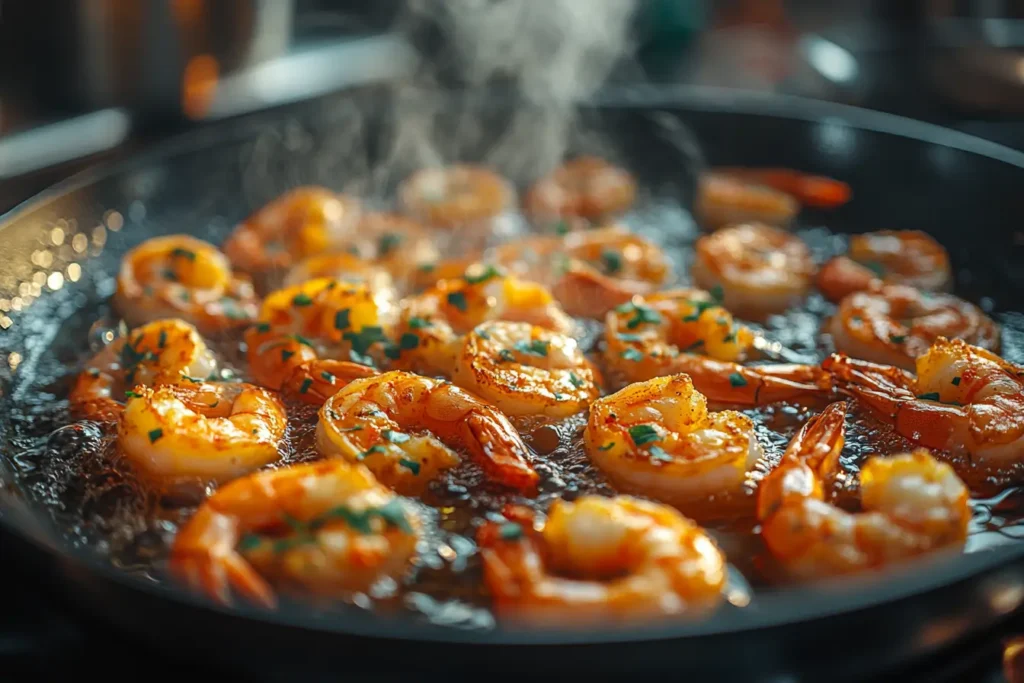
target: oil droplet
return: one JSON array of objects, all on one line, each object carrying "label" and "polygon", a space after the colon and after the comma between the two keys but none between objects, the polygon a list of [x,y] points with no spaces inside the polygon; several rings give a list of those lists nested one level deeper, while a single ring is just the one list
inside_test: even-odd
[{"label": "oil droplet", "polygon": [[65,239],[65,231],[60,227],[56,227],[51,231],[50,238],[51,236],[51,241],[55,246],[59,246],[63,244]]},{"label": "oil droplet", "polygon": [[83,253],[86,249],[88,245],[88,238],[85,234],[79,233],[72,238],[72,247],[75,252],[79,253]]},{"label": "oil droplet", "polygon": [[11,352],[8,357],[8,365],[12,371],[16,370],[22,360],[21,354],[17,352]]},{"label": "oil droplet", "polygon": [[123,226],[123,217],[117,210],[109,210],[104,216],[104,222],[109,229],[110,230],[116,232],[120,230]]},{"label": "oil droplet", "polygon": [[47,286],[54,291],[58,290],[64,285],[64,277],[62,273],[58,271],[54,271],[47,277]]},{"label": "oil droplet", "polygon": [[81,275],[81,267],[78,263],[73,263],[67,266],[67,275],[68,279],[72,282],[76,282],[80,279]]}]

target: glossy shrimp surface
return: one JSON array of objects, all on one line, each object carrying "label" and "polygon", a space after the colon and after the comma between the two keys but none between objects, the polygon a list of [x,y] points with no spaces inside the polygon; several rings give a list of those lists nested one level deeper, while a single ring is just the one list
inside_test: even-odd
[{"label": "glossy shrimp surface", "polygon": [[543,224],[553,222],[567,216],[597,221],[613,217],[627,210],[634,202],[637,190],[635,180],[629,172],[595,156],[582,156],[566,162],[533,184],[524,197],[523,203],[526,211],[534,220]]},{"label": "glossy shrimp surface", "polygon": [[960,550],[964,544],[971,515],[968,503],[968,490],[949,465],[937,461],[927,450],[919,449],[911,453],[871,457],[862,465],[860,479],[861,512],[848,512],[826,500],[829,480],[841,469],[838,457],[845,440],[845,403],[839,401],[808,421],[791,442],[779,465],[759,486],[758,509],[762,537],[771,553],[790,574],[808,579],[872,570],[940,550]]},{"label": "glossy shrimp surface", "polygon": [[204,502],[175,538],[170,557],[170,570],[177,580],[219,604],[232,604],[240,597],[261,606],[274,607],[278,602],[277,588],[335,598],[366,591],[385,579],[399,580],[410,567],[424,524],[411,504],[379,483],[365,467],[336,460],[298,465],[253,474],[226,484]]},{"label": "glossy shrimp surface", "polygon": [[952,295],[931,293],[907,286],[885,285],[874,291],[855,292],[846,296],[840,303],[827,328],[838,351],[860,359],[911,369],[915,368],[915,359],[926,351],[938,337],[963,339],[967,343],[998,352],[1001,334],[999,326],[977,306]]},{"label": "glossy shrimp surface", "polygon": [[615,623],[635,623],[672,616],[705,615],[721,603],[726,580],[726,557],[709,534],[673,508],[626,496],[582,496],[574,501],[556,500],[543,521],[530,511],[516,507],[505,510],[507,522],[487,521],[476,535],[484,566],[484,581],[495,602],[495,610],[504,618],[541,624],[559,623],[592,624],[597,620]]},{"label": "glossy shrimp surface", "polygon": [[446,167],[424,169],[415,173],[404,181],[398,192],[398,198],[404,212],[413,218],[429,225],[445,229],[462,228],[490,228],[490,222],[512,206],[515,199],[515,190],[505,178],[484,167],[466,164],[457,164]]},{"label": "glossy shrimp surface", "polygon": [[703,236],[697,241],[693,275],[696,284],[705,289],[720,288],[723,294],[723,303],[729,310],[753,318],[759,318],[772,313],[779,313],[799,303],[811,290],[815,268],[808,246],[799,238],[785,231],[764,224],[746,223],[722,228],[710,235]]},{"label": "glossy shrimp surface", "polygon": [[263,388],[243,383],[205,383],[201,382],[151,387],[138,386],[131,392],[120,418],[118,432],[118,446],[133,465],[149,479],[171,485],[178,481],[223,482],[255,470],[277,459],[279,446],[284,436],[286,425],[285,409],[277,397]]},{"label": "glossy shrimp surface", "polygon": [[175,384],[206,380],[217,368],[216,358],[194,326],[180,319],[168,319],[149,322],[112,341],[86,363],[85,369],[77,376],[69,396],[72,412],[81,417],[103,420],[115,420],[122,410],[125,393],[140,385]]},{"label": "glossy shrimp surface", "polygon": [[126,324],[133,327],[159,319],[180,318],[196,326],[205,335],[243,326],[255,318],[259,304],[253,285],[247,277],[233,273],[228,258],[212,244],[187,235],[173,235],[149,239],[127,253],[121,261],[113,305]]},{"label": "glossy shrimp surface", "polygon": [[679,374],[632,384],[613,394],[600,399],[592,405],[584,436],[588,457],[624,491],[653,498],[675,506],[696,517],[710,504],[738,499],[748,473],[763,453],[750,418],[735,411],[709,412],[705,397],[695,389],[689,375]]},{"label": "glossy shrimp surface", "polygon": [[506,416],[491,405],[450,383],[400,371],[391,371],[377,376],[354,381],[328,399],[320,409],[316,437],[317,449],[324,457],[339,457],[352,462],[362,462],[385,484],[404,493],[418,493],[440,472],[460,463],[459,448],[467,451],[491,480],[520,491],[532,492],[539,479],[531,464],[530,451]]},{"label": "glossy shrimp surface", "polygon": [[575,338],[526,323],[497,321],[479,325],[464,337],[452,378],[455,383],[491,403],[507,415],[522,416],[568,417],[585,409],[599,395],[600,377],[596,367],[585,357]]},{"label": "glossy shrimp surface", "polygon": [[699,181],[696,205],[696,215],[702,227],[708,230],[714,230],[727,225],[754,221],[782,228],[788,227],[800,210],[799,202],[789,194],[765,185],[745,180],[727,173],[710,172],[703,174]]}]

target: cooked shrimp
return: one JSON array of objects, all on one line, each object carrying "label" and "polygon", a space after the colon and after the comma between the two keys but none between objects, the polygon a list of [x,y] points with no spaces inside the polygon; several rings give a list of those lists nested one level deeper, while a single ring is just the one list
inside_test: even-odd
[{"label": "cooked shrimp", "polygon": [[587,494],[571,502],[559,498],[552,503],[546,520],[536,520],[533,512],[523,507],[506,507],[506,522],[487,521],[480,529],[477,539],[482,558],[485,584],[494,598],[496,611],[504,617],[546,624],[553,622],[594,623],[598,621],[635,622],[672,616],[705,616],[720,604],[727,577],[726,557],[710,535],[675,509],[627,496],[605,497]]},{"label": "cooked shrimp", "polygon": [[418,493],[440,472],[456,466],[461,460],[455,448],[466,449],[489,478],[509,487],[528,492],[536,487],[538,476],[531,465],[528,449],[505,415],[480,399],[449,383],[400,371],[391,371],[378,376],[354,381],[328,399],[319,412],[316,437],[317,450],[326,457],[340,457],[353,462],[363,462],[385,484],[401,492]]},{"label": "cooked shrimp", "polygon": [[524,416],[566,417],[584,410],[599,394],[600,377],[593,365],[588,361],[574,338],[525,323],[496,321],[481,324],[465,336],[452,378],[456,384],[493,404],[507,415]]},{"label": "cooked shrimp", "polygon": [[834,354],[823,362],[822,367],[833,375],[841,386],[892,424],[897,432],[912,441],[929,448],[968,455],[983,469],[1005,475],[1018,472],[1024,452],[1024,367],[1007,362],[992,352],[957,339],[939,337],[926,352],[916,359],[916,377],[901,369],[854,359],[841,354]]},{"label": "cooked shrimp", "polygon": [[436,243],[436,239],[424,225],[399,214],[375,212],[365,215],[359,227],[361,238],[372,241],[372,258],[375,264],[387,270],[403,292],[409,292],[416,279],[415,273],[420,272],[425,265],[438,263],[441,253]]},{"label": "cooked shrimp", "polygon": [[399,190],[399,201],[405,212],[414,218],[432,226],[443,228],[472,228],[479,227],[494,219],[511,207],[515,197],[515,191],[509,182],[489,169],[471,165],[459,164],[441,168],[429,168],[418,171],[405,180]]},{"label": "cooked shrimp", "polygon": [[758,223],[748,223],[723,228],[698,240],[693,268],[693,278],[697,285],[706,289],[721,288],[724,306],[737,314],[749,317],[762,317],[767,314],[782,312],[801,301],[812,287],[815,268],[809,248],[801,239],[785,231]]},{"label": "cooked shrimp", "polygon": [[303,589],[329,597],[339,597],[354,592],[366,592],[383,579],[400,580],[411,564],[424,525],[410,502],[400,498],[379,483],[365,467],[338,460],[288,466],[282,469],[255,473],[227,484],[206,500],[178,534],[172,546],[169,563],[172,574],[185,585],[220,604],[231,605],[232,593],[266,607],[275,607],[278,598],[270,582],[284,588]]},{"label": "cooked shrimp", "polygon": [[819,208],[835,208],[845,204],[851,199],[852,191],[848,184],[828,177],[814,175],[784,168],[762,168],[718,167],[715,172],[762,186],[774,188],[793,197],[803,205]]},{"label": "cooked shrimp", "polygon": [[428,374],[451,376],[459,352],[461,337],[481,323],[497,320],[525,322],[562,334],[571,334],[575,328],[573,321],[559,306],[550,292],[542,285],[510,276],[494,265],[473,264],[460,278],[443,280],[425,293],[405,300],[395,336],[400,346],[392,367]]},{"label": "cooked shrimp", "polygon": [[197,479],[200,483],[223,482],[258,469],[278,458],[278,447],[284,436],[286,425],[285,409],[277,397],[264,389],[245,383],[201,383],[184,385],[136,386],[127,401],[119,422],[118,445],[132,464],[149,479],[167,484]]},{"label": "cooked shrimp", "polygon": [[301,385],[307,380],[315,381],[323,370],[315,365],[321,359],[348,358],[356,363],[372,366],[383,356],[388,340],[385,328],[391,325],[390,311],[381,309],[372,292],[364,285],[347,283],[329,278],[320,278],[270,293],[263,302],[258,322],[248,329],[245,336],[250,371],[258,384],[278,391],[291,377]]},{"label": "cooked shrimp", "polygon": [[526,211],[535,221],[550,222],[566,217],[580,217],[593,221],[600,221],[622,213],[632,206],[636,196],[636,182],[629,172],[615,166],[603,159],[592,156],[582,156],[564,163],[548,175],[535,182],[525,195],[523,204]]},{"label": "cooked shrimp", "polygon": [[149,239],[128,252],[121,261],[113,303],[115,309],[131,328],[160,318],[180,318],[194,324],[204,335],[245,325],[256,317],[259,303],[251,281],[246,277],[232,273],[227,257],[211,244],[187,235],[172,235]]},{"label": "cooked shrimp", "polygon": [[741,497],[748,473],[763,454],[750,418],[736,411],[708,412],[706,398],[696,390],[690,376],[679,374],[632,384],[593,403],[584,435],[584,442],[591,461],[609,477],[619,490],[656,499],[695,515],[697,510],[706,510],[709,503],[737,502]]},{"label": "cooked shrimp", "polygon": [[736,362],[745,358],[754,341],[754,333],[748,328],[734,322],[732,316],[707,292],[691,289],[677,289],[639,297],[610,311],[606,317],[604,359],[609,372],[619,382],[637,382],[683,372],[691,376],[697,389],[713,401],[744,404],[758,404],[799,398],[829,389],[828,374],[816,366],[776,365],[743,366]]},{"label": "cooked shrimp", "polygon": [[837,402],[807,422],[791,443],[778,467],[760,483],[758,498],[758,518],[762,527],[761,535],[773,556],[792,574],[806,578],[823,577],[876,569],[931,552],[963,548],[971,515],[967,488],[948,465],[937,461],[925,449],[893,456],[868,458],[860,473],[862,513],[850,513],[825,501],[825,482],[840,469],[838,458],[844,443],[845,403]]},{"label": "cooked shrimp", "polygon": [[1000,327],[978,307],[953,295],[928,293],[912,287],[892,285],[883,287],[873,292],[856,292],[845,297],[830,320],[827,328],[838,351],[860,359],[912,369],[918,356],[924,353],[938,337],[959,338],[970,344],[998,352],[1000,347]]},{"label": "cooked shrimp", "polygon": [[347,252],[336,252],[309,257],[302,260],[290,269],[283,283],[285,288],[295,288],[311,280],[327,278],[347,283],[364,285],[372,294],[379,309],[383,311],[397,310],[399,297],[395,281],[390,272],[382,266]]},{"label": "cooked shrimp", "polygon": [[830,301],[837,302],[850,293],[858,291],[874,291],[886,284],[905,285],[928,291],[947,291],[952,285],[952,272],[948,254],[943,246],[925,232],[913,230],[899,231],[881,231],[851,236],[847,255],[834,258],[822,266],[817,278],[817,286]]},{"label": "cooked shrimp", "polygon": [[353,197],[337,194],[326,188],[312,186],[293,189],[267,204],[237,226],[224,243],[224,251],[236,268],[254,277],[264,289],[269,288],[276,271],[284,271],[303,258],[335,249],[344,241],[353,238],[362,211],[360,201]]},{"label": "cooked shrimp", "polygon": [[171,384],[204,380],[213,374],[217,367],[216,359],[194,326],[178,319],[152,321],[111,342],[93,357],[76,379],[69,396],[72,411],[81,417],[102,420],[116,419],[123,409],[122,396],[138,385]]},{"label": "cooked shrimp", "polygon": [[736,223],[757,222],[783,228],[789,226],[799,210],[799,204],[792,196],[770,187],[754,183],[723,173],[712,172],[703,175],[699,180],[695,205],[696,216],[701,226],[708,230],[713,230],[723,226]]}]

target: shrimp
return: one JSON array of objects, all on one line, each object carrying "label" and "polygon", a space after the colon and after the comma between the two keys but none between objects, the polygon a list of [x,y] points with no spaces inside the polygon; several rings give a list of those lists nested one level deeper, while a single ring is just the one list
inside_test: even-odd
[{"label": "shrimp", "polygon": [[722,288],[724,305],[730,310],[749,317],[762,317],[767,314],[780,313],[801,301],[811,289],[816,268],[808,247],[799,237],[759,222],[729,226],[700,238],[696,245],[696,256],[693,267],[693,278],[697,285],[706,289]]},{"label": "shrimp", "polygon": [[945,292],[952,287],[952,271],[948,253],[942,245],[926,233],[914,230],[881,231],[851,236],[847,255],[833,258],[823,265],[817,277],[816,285],[829,300],[837,303],[848,294],[858,291],[875,291],[887,284],[905,285],[928,291]]},{"label": "shrimp", "polygon": [[760,184],[755,184],[727,174],[712,172],[705,174],[699,179],[695,207],[695,213],[699,223],[706,230],[713,230],[733,223],[758,222],[782,228],[788,227],[799,211],[799,204],[791,195]]},{"label": "shrimp", "polygon": [[295,288],[311,280],[327,278],[347,283],[364,285],[372,294],[378,308],[383,311],[397,310],[399,297],[395,281],[390,272],[379,265],[348,252],[336,252],[314,256],[304,259],[291,268],[283,282],[284,288]]},{"label": "shrimp", "polygon": [[[336,372],[339,366],[323,367],[317,365],[322,358],[346,358],[358,365],[373,366],[380,360],[388,343],[385,327],[390,326],[389,311],[380,308],[371,291],[363,285],[347,283],[329,278],[319,278],[271,293],[264,299],[258,322],[246,330],[245,339],[250,370],[257,384],[276,390],[287,384],[310,387],[325,372]],[[360,370],[346,365],[350,377],[359,377]]]},{"label": "shrimp", "polygon": [[909,286],[889,285],[872,292],[855,292],[844,298],[826,326],[838,351],[862,359],[913,370],[916,357],[925,352],[938,337],[960,338],[968,343],[996,352],[1000,350],[1000,327],[977,306],[952,295],[929,293]]},{"label": "shrimp", "polygon": [[743,485],[750,471],[763,454],[752,420],[741,413],[733,411],[708,412],[706,398],[696,390],[690,377],[683,373],[632,384],[593,403],[584,433],[584,443],[590,460],[609,477],[619,490],[652,498],[674,506],[689,514],[707,513],[708,504],[714,502],[719,510],[723,503],[737,502],[744,497]]},{"label": "shrimp", "polygon": [[483,562],[484,582],[495,601],[495,609],[502,617],[541,624],[555,622],[585,624],[606,621],[637,623],[665,617],[706,616],[721,603],[727,576],[726,556],[708,533],[673,508],[623,495],[611,498],[587,494],[572,501],[555,499],[545,520],[537,519],[534,512],[521,506],[506,506],[506,522],[487,521],[476,536]]},{"label": "shrimp", "polygon": [[506,274],[504,270],[493,265],[473,264],[460,278],[443,280],[425,293],[405,300],[395,334],[400,346],[392,367],[434,375],[451,376],[459,352],[462,336],[483,322],[502,320],[529,323],[562,334],[572,334],[576,325],[557,303],[550,291],[540,284],[522,280]]},{"label": "shrimp", "polygon": [[73,413],[83,418],[110,421],[116,419],[122,412],[124,403],[121,397],[138,385],[174,384],[183,382],[202,381],[214,374],[217,367],[216,359],[195,327],[181,319],[168,319],[149,322],[112,341],[87,362],[86,367],[77,377],[69,395],[69,401]]},{"label": "shrimp", "polygon": [[248,383],[201,383],[184,385],[136,386],[131,392],[120,418],[118,430],[118,445],[132,464],[150,480],[172,484],[179,481],[223,482],[248,473],[276,460],[286,426],[286,412],[279,399],[272,393]]},{"label": "shrimp", "polygon": [[1007,476],[1019,469],[1024,451],[1024,368],[1004,360],[991,351],[969,344],[963,340],[938,337],[926,352],[916,358],[916,377],[905,370],[854,359],[842,354],[833,354],[822,363],[822,367],[833,375],[840,386],[894,426],[895,430],[909,440],[927,448],[955,453],[965,453],[982,469]]},{"label": "shrimp", "polygon": [[226,256],[211,244],[187,235],[172,235],[149,239],[128,252],[121,261],[113,303],[114,308],[131,328],[157,319],[179,318],[194,324],[204,335],[243,326],[255,318],[259,304],[253,285],[247,277],[233,273]]},{"label": "shrimp", "polygon": [[178,581],[219,604],[231,605],[232,594],[271,609],[278,601],[274,585],[284,588],[302,589],[330,597],[368,591],[384,579],[399,581],[410,567],[423,532],[423,523],[412,504],[381,485],[365,467],[337,460],[288,466],[277,470],[258,472],[226,484],[205,501],[176,537],[170,552],[169,570]]},{"label": "shrimp", "polygon": [[580,217],[597,222],[623,213],[633,204],[637,192],[636,181],[629,172],[595,156],[581,156],[564,163],[548,175],[536,181],[525,195],[523,203],[525,210],[535,221],[542,222],[556,221],[565,217]]},{"label": "shrimp", "polygon": [[862,466],[860,476],[862,513],[851,513],[825,501],[825,482],[840,469],[839,456],[844,443],[846,403],[839,401],[808,421],[791,442],[779,465],[762,481],[758,493],[758,519],[762,526],[761,535],[772,555],[793,575],[806,578],[835,576],[876,569],[929,553],[963,548],[971,515],[967,488],[948,464],[937,462],[925,448],[893,456],[869,458]]},{"label": "shrimp", "polygon": [[354,381],[328,399],[320,410],[316,433],[316,447],[323,456],[364,463],[383,484],[403,493],[419,493],[438,474],[459,464],[460,459],[454,448],[466,448],[490,479],[520,491],[534,492],[539,478],[531,463],[528,449],[505,415],[480,399],[449,383],[400,371],[390,371],[377,376]]},{"label": "shrimp", "polygon": [[429,168],[418,171],[404,181],[398,191],[399,201],[405,213],[417,220],[442,229],[473,228],[484,226],[511,207],[515,198],[515,191],[508,181],[486,168],[465,164],[459,164],[442,168]]},{"label": "shrimp", "polygon": [[818,367],[790,364],[744,366],[736,362],[745,358],[755,339],[753,331],[733,321],[732,317],[708,292],[692,289],[676,289],[641,297],[613,309],[606,316],[604,359],[610,374],[620,381],[637,382],[682,372],[691,376],[697,389],[713,401],[752,405],[799,398],[831,389],[828,374]]},{"label": "shrimp", "polygon": [[465,336],[452,379],[456,384],[493,404],[507,415],[564,418],[584,410],[599,394],[600,377],[598,371],[586,358],[574,338],[525,323],[497,321],[481,324]]},{"label": "shrimp", "polygon": [[354,235],[362,212],[361,203],[354,197],[337,194],[325,187],[307,186],[293,189],[277,198],[257,211],[236,227],[224,243],[223,249],[236,268],[254,277],[264,290],[270,288],[277,271],[285,271],[302,258],[332,250]]},{"label": "shrimp", "polygon": [[776,189],[793,197],[803,205],[826,209],[836,208],[849,202],[852,192],[849,184],[827,177],[813,175],[785,168],[759,168],[717,167],[714,172],[763,186]]}]

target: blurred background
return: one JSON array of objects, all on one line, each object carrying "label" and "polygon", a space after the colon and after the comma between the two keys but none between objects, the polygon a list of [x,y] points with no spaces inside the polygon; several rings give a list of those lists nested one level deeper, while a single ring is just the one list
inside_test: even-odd
[{"label": "blurred background", "polygon": [[[0,0],[0,211],[4,211],[57,180],[92,163],[127,153],[158,139],[214,121],[277,106],[364,83],[410,78],[444,46],[444,31],[430,25],[430,3],[417,0]],[[717,85],[807,96],[892,112],[952,126],[1017,147],[1024,146],[1024,127],[1018,125],[1024,104],[1024,2],[989,0],[832,0],[635,0],[629,19],[634,48],[610,78]],[[419,19],[413,26],[399,19],[416,5]],[[632,0],[579,0],[586,3],[628,2]]]}]

